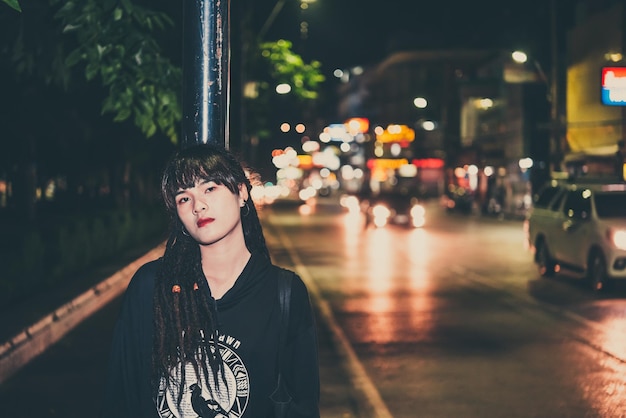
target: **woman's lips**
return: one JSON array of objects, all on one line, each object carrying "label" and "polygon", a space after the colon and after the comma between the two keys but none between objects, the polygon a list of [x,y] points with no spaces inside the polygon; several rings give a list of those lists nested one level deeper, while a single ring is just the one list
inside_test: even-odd
[{"label": "woman's lips", "polygon": [[213,218],[204,218],[197,221],[197,226],[200,228],[208,224],[212,223],[215,219]]}]

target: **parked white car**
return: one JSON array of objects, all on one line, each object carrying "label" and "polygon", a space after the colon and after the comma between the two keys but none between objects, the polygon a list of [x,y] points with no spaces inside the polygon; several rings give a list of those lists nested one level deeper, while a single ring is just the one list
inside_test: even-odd
[{"label": "parked white car", "polygon": [[534,197],[533,206],[524,223],[528,247],[534,252],[534,259],[542,276],[551,276],[558,272],[567,270],[588,279],[594,291],[605,289],[614,279],[626,279],[626,183],[616,183],[570,182],[562,180],[554,180],[541,189]]}]

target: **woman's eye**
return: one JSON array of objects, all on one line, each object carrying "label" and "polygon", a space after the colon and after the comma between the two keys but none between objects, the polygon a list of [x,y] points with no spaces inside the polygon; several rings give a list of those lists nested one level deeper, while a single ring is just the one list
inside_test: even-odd
[{"label": "woman's eye", "polygon": [[190,199],[186,197],[181,197],[183,198],[179,198],[177,202],[179,205],[184,203],[188,201]]},{"label": "woman's eye", "polygon": [[205,193],[209,193],[215,190],[217,188],[214,186],[209,186],[205,191]]}]

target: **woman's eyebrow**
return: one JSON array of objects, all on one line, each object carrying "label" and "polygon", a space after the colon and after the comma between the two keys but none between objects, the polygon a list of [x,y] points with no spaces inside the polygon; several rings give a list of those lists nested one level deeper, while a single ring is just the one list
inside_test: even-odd
[{"label": "woman's eyebrow", "polygon": [[193,186],[185,187],[179,187],[179,188],[175,193],[175,195],[181,194],[185,192],[187,190],[193,187],[204,185],[208,183],[213,182],[213,180],[207,179],[200,179],[202,180],[198,180]]}]

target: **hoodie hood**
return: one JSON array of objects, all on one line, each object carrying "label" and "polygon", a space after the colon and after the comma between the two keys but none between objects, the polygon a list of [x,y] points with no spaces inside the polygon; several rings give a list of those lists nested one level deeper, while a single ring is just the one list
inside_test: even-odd
[{"label": "hoodie hood", "polygon": [[260,287],[265,286],[268,277],[268,273],[272,265],[269,259],[260,252],[254,251],[232,288],[227,291],[216,303],[218,311],[224,311],[235,305],[240,301]]}]

